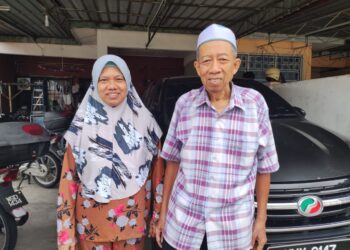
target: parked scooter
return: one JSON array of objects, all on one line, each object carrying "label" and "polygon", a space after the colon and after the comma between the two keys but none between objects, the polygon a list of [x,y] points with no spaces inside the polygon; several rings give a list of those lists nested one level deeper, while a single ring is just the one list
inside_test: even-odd
[{"label": "parked scooter", "polygon": [[30,174],[36,182],[41,186],[47,188],[51,188],[56,186],[59,181],[61,176],[62,162],[66,147],[64,138],[63,137],[71,122],[74,114],[70,112],[59,112],[51,111],[46,113],[45,111],[44,124],[46,131],[50,134],[51,138],[50,145],[50,149],[48,153],[38,159],[36,163],[28,168],[23,168],[19,170],[26,174]]},{"label": "parked scooter", "polygon": [[15,248],[17,237],[17,226],[23,225],[28,220],[28,212],[22,207],[28,203],[20,189],[14,190],[12,186],[12,182],[16,177],[20,165],[24,162],[32,161],[48,152],[50,138],[47,132],[39,125],[26,122],[4,122],[0,124],[0,249],[5,250],[12,250]]},{"label": "parked scooter", "polygon": [[53,132],[48,131],[51,137],[50,144],[49,152],[43,156],[38,158],[34,161],[25,163],[20,166],[19,171],[20,176],[21,174],[22,181],[26,178],[32,177],[37,184],[45,188],[52,188],[56,186],[60,179],[61,170],[63,157],[65,150],[65,145],[63,137],[63,133]]},{"label": "parked scooter", "polygon": [[19,174],[22,182],[24,179],[28,179],[33,178],[36,183],[41,186],[45,188],[52,188],[56,186],[60,179],[61,170],[63,157],[65,150],[65,141],[63,137],[64,133],[68,128],[74,114],[68,114],[56,112],[45,112],[44,122],[44,126],[46,130],[50,135],[51,139],[49,152],[43,156],[36,159],[36,160],[22,164],[19,169]]}]

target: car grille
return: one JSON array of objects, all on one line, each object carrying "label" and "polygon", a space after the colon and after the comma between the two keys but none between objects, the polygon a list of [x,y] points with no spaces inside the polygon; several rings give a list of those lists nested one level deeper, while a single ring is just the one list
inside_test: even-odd
[{"label": "car grille", "polygon": [[[267,225],[266,223],[268,233],[282,233],[304,231],[312,231],[333,228],[337,228],[350,225],[350,184],[347,178],[342,180],[321,182],[285,185],[271,185],[267,211],[268,215]],[[306,195],[311,195],[319,197],[322,200],[324,208],[322,213],[313,217],[306,217],[298,213],[298,200]]]}]

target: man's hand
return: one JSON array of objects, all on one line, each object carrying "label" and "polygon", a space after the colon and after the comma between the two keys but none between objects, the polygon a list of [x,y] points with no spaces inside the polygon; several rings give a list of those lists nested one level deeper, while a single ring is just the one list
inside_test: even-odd
[{"label": "man's hand", "polygon": [[267,241],[265,221],[259,221],[257,220],[254,224],[253,230],[252,241],[252,249],[254,249],[255,243],[257,247],[255,248],[258,250],[263,250],[263,248]]},{"label": "man's hand", "polygon": [[[258,173],[256,183],[256,191],[257,209],[256,218],[253,229],[252,242],[252,249],[262,250],[267,241],[266,232],[267,209],[267,204],[269,192],[270,182],[270,174],[262,174]],[[253,247],[257,244],[256,248]]]},{"label": "man's hand", "polygon": [[163,231],[165,224],[165,216],[161,216],[163,215],[161,214],[160,218],[156,224],[155,229],[156,238],[157,244],[158,244],[160,248],[162,248],[163,238]]}]

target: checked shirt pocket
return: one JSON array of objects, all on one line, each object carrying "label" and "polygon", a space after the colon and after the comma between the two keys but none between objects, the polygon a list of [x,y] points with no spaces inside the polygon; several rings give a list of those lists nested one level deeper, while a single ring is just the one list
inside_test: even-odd
[{"label": "checked shirt pocket", "polygon": [[239,140],[232,143],[231,147],[233,150],[233,157],[234,164],[240,168],[241,169],[251,169],[254,165],[256,158],[258,146],[258,142],[256,141],[250,140],[252,141],[246,140]]}]

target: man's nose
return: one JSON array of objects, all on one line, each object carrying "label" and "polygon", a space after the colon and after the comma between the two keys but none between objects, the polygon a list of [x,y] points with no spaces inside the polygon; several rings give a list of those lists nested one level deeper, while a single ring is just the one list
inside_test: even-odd
[{"label": "man's nose", "polygon": [[210,73],[219,73],[220,71],[220,65],[218,61],[219,60],[214,59],[212,62],[210,69]]}]

